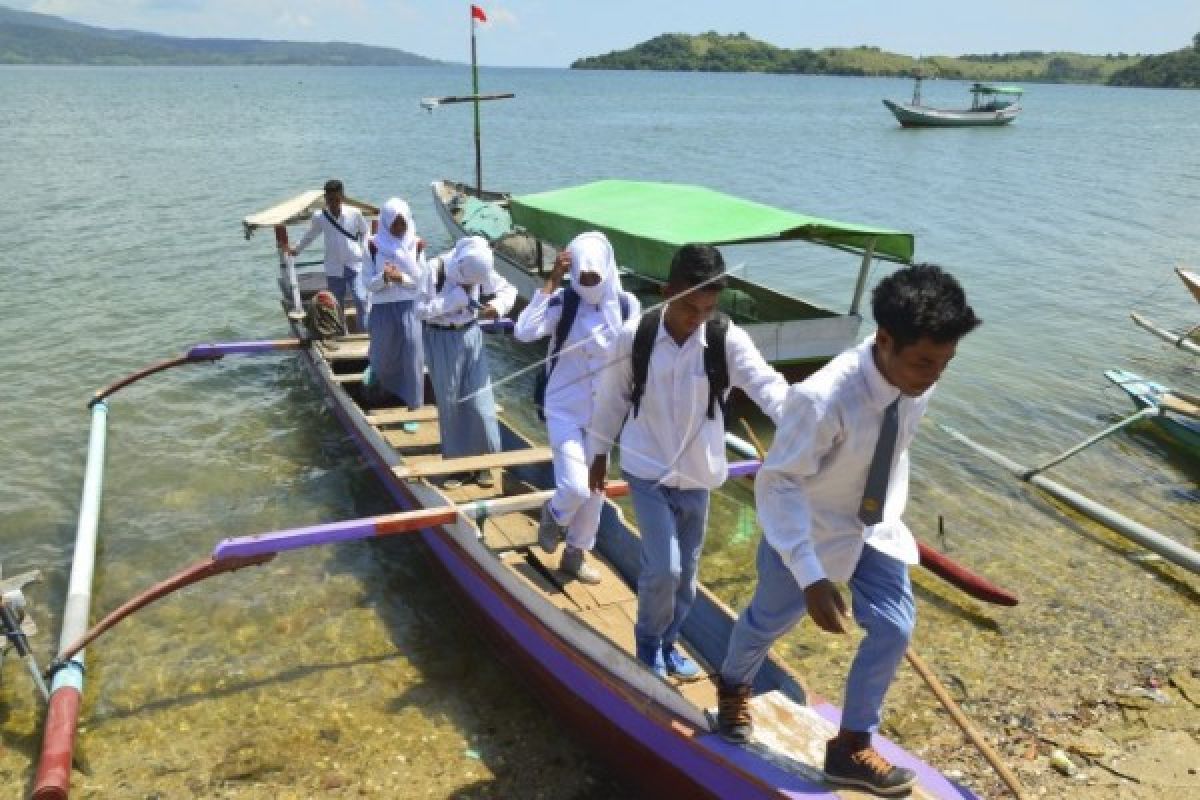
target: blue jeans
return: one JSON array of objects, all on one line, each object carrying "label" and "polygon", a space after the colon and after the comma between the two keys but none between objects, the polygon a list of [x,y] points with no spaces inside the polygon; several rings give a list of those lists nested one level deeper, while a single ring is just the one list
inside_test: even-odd
[{"label": "blue jeans", "polygon": [[358,272],[345,267],[341,276],[326,275],[327,285],[337,300],[340,308],[344,306],[347,289],[349,289],[356,309],[359,331],[367,331],[367,303],[363,288],[358,278]]},{"label": "blue jeans", "polygon": [[685,490],[667,487],[626,473],[622,474],[631,487],[631,496],[642,541],[639,578],[637,583],[638,611],[635,629],[639,652],[654,653],[673,645],[696,597],[697,569],[704,542],[710,493],[702,489]]},{"label": "blue jeans", "polygon": [[[842,728],[856,732],[878,731],[883,701],[911,638],[916,614],[907,565],[866,544],[848,584],[852,594],[853,617],[866,633],[853,660],[847,679],[843,704]],[[795,625],[806,612],[805,594],[776,550],[762,538],[757,555],[758,582],[752,599],[735,624],[720,674],[726,685],[751,684],[761,666],[772,643]]]}]

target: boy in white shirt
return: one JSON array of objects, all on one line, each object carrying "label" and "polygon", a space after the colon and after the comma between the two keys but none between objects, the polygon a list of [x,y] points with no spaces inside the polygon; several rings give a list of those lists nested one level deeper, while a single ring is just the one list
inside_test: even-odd
[{"label": "boy in white shirt", "polygon": [[368,305],[365,288],[359,278],[366,238],[371,234],[362,212],[344,203],[343,183],[339,180],[331,179],[324,184],[325,209],[313,215],[309,228],[295,246],[288,249],[289,256],[295,257],[313,242],[318,235],[323,237],[325,249],[324,264],[327,286],[337,299],[339,308],[344,307],[346,293],[349,288],[356,309],[358,330],[367,330]]},{"label": "boy in white shirt", "polygon": [[636,629],[637,657],[660,676],[675,675],[686,681],[703,677],[697,665],[674,646],[696,595],[697,569],[705,537],[710,493],[729,475],[725,454],[724,410],[730,386],[739,388],[777,424],[788,383],[766,362],[746,333],[717,312],[720,293],[726,284],[723,258],[715,246],[688,244],[675,252],[665,289],[666,306],[627,323],[616,344],[614,365],[605,371],[587,447],[593,459],[590,478],[593,489],[603,489],[609,448],[620,432],[622,473],[628,482],[642,540]]},{"label": "boy in white shirt", "polygon": [[831,581],[849,581],[855,618],[866,633],[848,673],[840,731],[826,746],[825,771],[828,780],[890,796],[907,793],[916,779],[912,770],[895,767],[871,747],[871,736],[879,727],[883,700],[911,638],[916,613],[907,567],[917,562],[917,544],[901,519],[907,499],[910,444],[938,379],[955,354],[959,340],[980,324],[957,281],[934,265],[916,265],[895,272],[877,284],[871,299],[877,332],[789,390],[777,434],[755,482],[756,502],[764,534],[757,553],[758,582],[752,599],[735,624],[719,678],[719,733],[730,742],[748,742],[753,728],[747,705],[754,679],[772,643],[809,614],[818,627],[830,633],[845,633],[845,602]]}]

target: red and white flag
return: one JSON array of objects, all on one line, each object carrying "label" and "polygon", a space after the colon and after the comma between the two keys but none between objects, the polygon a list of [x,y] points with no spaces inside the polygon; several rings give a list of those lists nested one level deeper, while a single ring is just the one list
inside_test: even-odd
[{"label": "red and white flag", "polygon": [[483,9],[477,5],[471,4],[471,17],[473,21],[477,20],[481,22],[487,22],[487,17]]}]

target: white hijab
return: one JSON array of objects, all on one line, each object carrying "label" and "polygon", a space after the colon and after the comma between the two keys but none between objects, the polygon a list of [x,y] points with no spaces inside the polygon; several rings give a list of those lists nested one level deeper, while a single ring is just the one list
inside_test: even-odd
[{"label": "white hijab", "polygon": [[[599,232],[586,232],[577,236],[565,248],[570,255],[570,274],[572,287],[580,296],[582,302],[599,307],[603,314],[610,330],[614,332],[619,331],[623,323],[620,305],[621,286],[613,248],[604,234]],[[601,276],[600,282],[593,286],[583,286],[579,276],[584,272],[594,272]]]},{"label": "white hijab", "polygon": [[480,284],[493,269],[494,260],[492,251],[485,238],[477,236],[470,236],[459,239],[454,249],[445,261],[445,272],[447,281],[469,288]]},{"label": "white hijab", "polygon": [[[394,196],[386,202],[380,212],[380,225],[374,239],[378,255],[391,260],[412,259],[414,268],[416,264],[416,254],[417,238],[410,208],[406,201]],[[403,236],[397,237],[392,234],[391,228],[397,216],[405,219],[406,227]]]}]

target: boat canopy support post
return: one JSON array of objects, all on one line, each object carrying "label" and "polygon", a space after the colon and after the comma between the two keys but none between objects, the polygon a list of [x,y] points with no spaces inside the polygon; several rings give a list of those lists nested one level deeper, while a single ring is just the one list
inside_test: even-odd
[{"label": "boat canopy support post", "polygon": [[292,311],[301,315],[304,313],[294,259],[288,251],[289,246],[288,233],[285,225],[276,225],[274,229],[275,233],[276,243],[280,258],[280,268],[285,273],[286,281],[292,300]]},{"label": "boat canopy support post", "polygon": [[878,238],[872,237],[869,241],[864,251],[860,269],[848,314],[855,315],[859,314],[859,309],[869,275],[876,244]]},{"label": "boat canopy support post", "polygon": [[1020,479],[1033,485],[1084,515],[1192,573],[1200,574],[1200,553],[1142,524],[1132,520],[1098,503],[1039,474],[1026,475],[1030,473],[1029,469],[994,451],[976,442],[957,430],[936,422],[940,429],[986,458],[1014,473]]},{"label": "boat canopy support post", "polygon": [[[87,631],[92,588],[106,446],[107,404],[95,401],[91,407],[91,424],[80,510],[59,647],[66,647]],[[73,749],[84,684],[84,654],[80,650],[56,672],[51,688],[42,746],[33,793],[34,800],[62,800],[68,797]]]},{"label": "boat canopy support post", "polygon": [[1077,445],[1052,458],[1038,466],[1028,470],[1020,476],[1022,480],[1027,481],[1036,475],[1052,467],[1057,465],[1085,449],[1138,421],[1160,415],[1161,411],[1156,407],[1147,407],[1130,416],[1125,418],[1094,435]]}]

